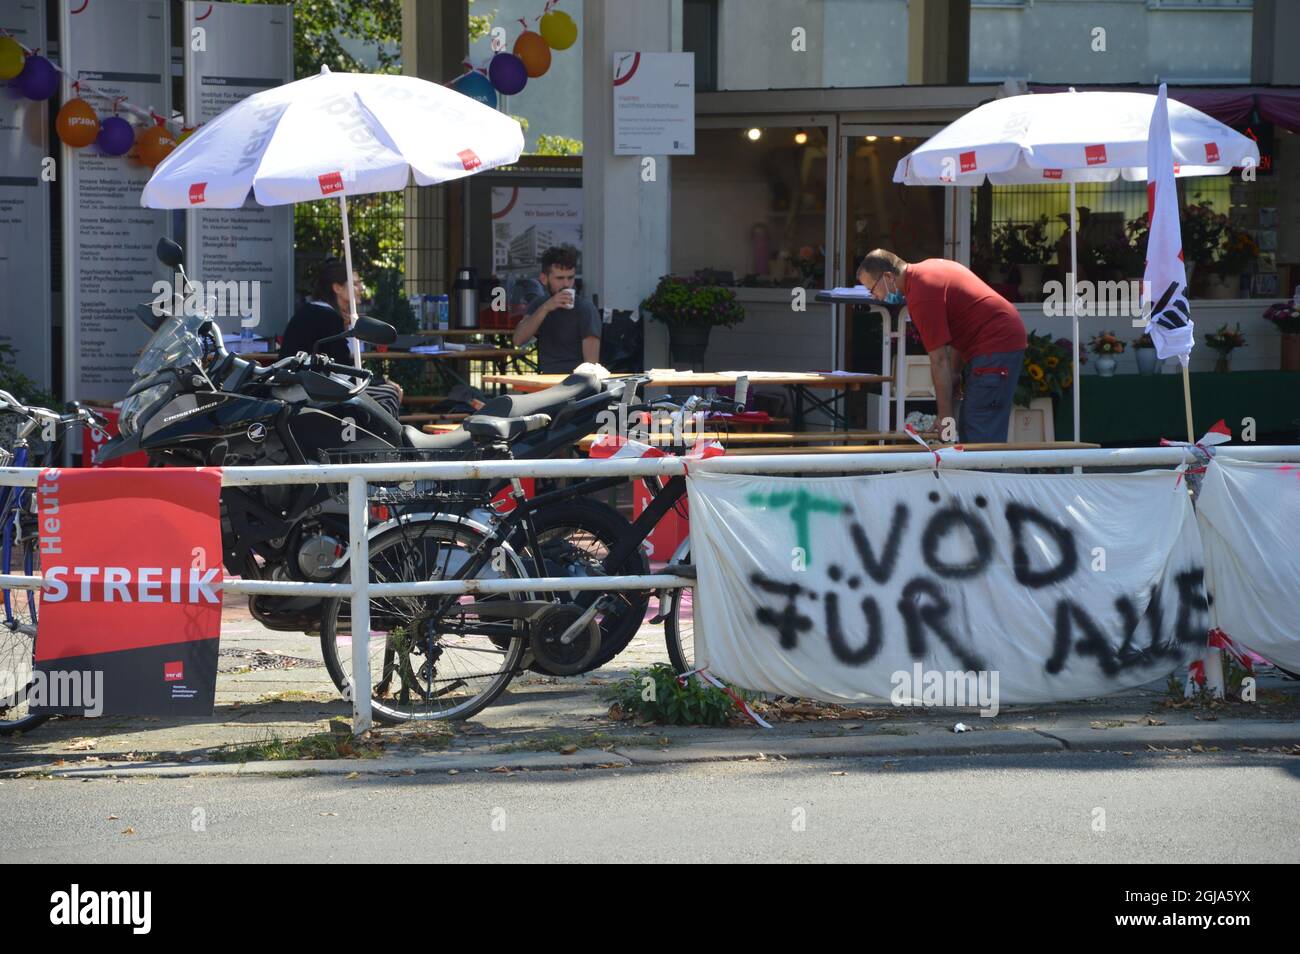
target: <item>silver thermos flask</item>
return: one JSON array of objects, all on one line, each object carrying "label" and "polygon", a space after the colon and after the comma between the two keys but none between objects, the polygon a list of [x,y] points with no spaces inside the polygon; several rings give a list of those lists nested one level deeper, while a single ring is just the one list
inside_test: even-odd
[{"label": "silver thermos flask", "polygon": [[454,298],[456,305],[455,326],[459,328],[478,328],[479,310],[479,294],[476,269],[470,265],[459,269],[453,286]]}]

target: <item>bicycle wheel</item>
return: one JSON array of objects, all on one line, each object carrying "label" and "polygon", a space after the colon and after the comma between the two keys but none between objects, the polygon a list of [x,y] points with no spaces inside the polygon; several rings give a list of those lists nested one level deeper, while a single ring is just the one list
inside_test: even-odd
[{"label": "bicycle wheel", "polygon": [[[3,617],[0,621],[0,710],[0,735],[30,730],[48,719],[49,715],[32,713],[30,703],[34,664],[39,590],[8,589],[3,592]],[[34,523],[30,525],[30,530],[20,535],[11,534],[13,523],[7,520],[3,535],[3,559],[0,564],[7,575],[21,565],[23,574],[31,575],[39,571],[39,550]]]},{"label": "bicycle wheel", "polygon": [[[608,575],[601,565],[614,545],[632,531],[630,522],[611,507],[594,500],[575,499],[544,507],[533,518],[547,576],[576,577]],[[650,596],[650,591],[611,591],[614,601],[611,607],[597,614],[601,635],[600,649],[585,671],[593,670],[609,662],[628,646],[644,619]],[[648,573],[648,559],[639,546],[616,571],[616,575],[643,575]],[[575,591],[561,596],[575,601],[580,594]]]},{"label": "bicycle wheel", "polygon": [[[466,719],[487,707],[506,687],[520,667],[528,642],[524,621],[482,620],[475,609],[489,602],[529,599],[527,594],[497,594],[452,598],[433,596],[371,598],[370,656],[372,711],[376,720],[392,724],[410,721]],[[485,540],[483,532],[454,518],[442,518],[388,531],[370,544],[370,582],[406,582],[454,578]],[[352,684],[351,599],[326,600],[322,609],[321,644],[325,665],[336,685],[349,700]],[[506,559],[504,570],[489,562],[475,575],[480,579],[525,578],[516,564]]]},{"label": "bicycle wheel", "polygon": [[[669,607],[664,622],[665,634],[668,654],[675,671],[681,674],[692,670],[695,666],[693,611],[694,587],[683,587],[672,590],[669,599]],[[691,563],[689,548],[679,562],[685,564]]]}]

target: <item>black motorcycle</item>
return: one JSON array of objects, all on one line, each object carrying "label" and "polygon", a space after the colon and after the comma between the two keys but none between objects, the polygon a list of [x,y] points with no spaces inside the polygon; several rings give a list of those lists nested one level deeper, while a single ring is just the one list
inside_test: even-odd
[{"label": "black motorcycle", "polygon": [[[354,461],[420,461],[492,457],[543,458],[566,452],[594,427],[599,414],[622,401],[625,384],[577,374],[541,393],[495,397],[465,423],[528,417],[530,429],[510,428],[510,441],[473,435],[468,427],[435,436],[401,424],[364,393],[371,373],[318,355],[289,355],[265,368],[227,352],[217,323],[210,316],[174,314],[156,302],[137,307],[137,315],[154,333],[133,369],[136,379],[121,407],[118,435],[102,447],[97,458],[104,462],[143,449],[153,466],[246,466]],[[336,582],[347,579],[348,514],[345,487],[323,484],[223,488],[221,502],[223,561],[227,572],[254,579]],[[607,505],[585,497],[539,512],[532,520],[544,576],[600,575],[602,560],[629,522]],[[606,602],[600,621],[600,650],[588,668],[603,665],[626,647],[643,619],[650,594],[626,592]],[[270,629],[319,632],[321,598],[254,595],[248,600],[251,614]],[[371,540],[393,528],[432,520],[436,512],[418,504],[372,507]],[[390,344],[397,334],[391,325],[362,316],[343,336],[377,344]],[[163,238],[158,245],[159,260],[184,276],[181,247]],[[499,518],[494,506],[479,506],[466,515],[486,524]],[[647,573],[646,555],[637,552],[619,572]],[[513,540],[517,552],[531,552],[531,541]],[[486,489],[489,498],[511,482],[503,481]]]}]

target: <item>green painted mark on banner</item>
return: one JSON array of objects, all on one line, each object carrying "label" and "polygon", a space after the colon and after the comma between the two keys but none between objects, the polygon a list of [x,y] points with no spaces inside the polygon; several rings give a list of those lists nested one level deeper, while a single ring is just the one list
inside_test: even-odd
[{"label": "green painted mark on banner", "polygon": [[810,542],[810,517],[815,513],[843,515],[851,509],[841,502],[832,498],[819,497],[800,489],[795,491],[778,491],[767,495],[756,493],[748,495],[747,500],[752,506],[771,509],[784,509],[788,507],[796,529],[796,543],[806,556],[808,564],[813,563]]}]

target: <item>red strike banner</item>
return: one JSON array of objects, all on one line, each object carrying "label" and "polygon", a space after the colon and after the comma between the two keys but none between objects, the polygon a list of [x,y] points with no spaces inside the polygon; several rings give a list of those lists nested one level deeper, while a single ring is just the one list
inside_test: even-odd
[{"label": "red strike banner", "polygon": [[[221,477],[219,469],[124,468],[120,469],[48,469],[38,483],[40,569],[43,579],[38,611],[35,670],[46,673],[46,685],[70,685],[70,672],[86,681],[103,679],[94,714],[196,715],[212,714],[221,618],[222,553],[219,511]],[[47,699],[41,709],[56,712],[84,712],[77,700]]]}]

